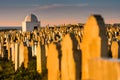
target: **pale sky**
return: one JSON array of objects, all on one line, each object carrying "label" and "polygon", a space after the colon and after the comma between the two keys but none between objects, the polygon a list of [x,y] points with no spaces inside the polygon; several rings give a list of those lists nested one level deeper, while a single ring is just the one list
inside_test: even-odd
[{"label": "pale sky", "polygon": [[119,6],[120,0],[0,0],[0,26],[21,26],[21,24],[25,17],[26,16],[32,13],[36,15],[41,22],[41,25],[44,26],[48,24],[52,25],[67,24],[84,23],[86,22],[88,17],[92,14],[101,14],[103,17],[105,21],[105,23],[120,23],[120,9],[119,11],[120,5]]}]

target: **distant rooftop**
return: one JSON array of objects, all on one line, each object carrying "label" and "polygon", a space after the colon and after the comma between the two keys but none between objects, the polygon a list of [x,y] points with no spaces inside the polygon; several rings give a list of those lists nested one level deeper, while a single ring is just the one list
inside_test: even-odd
[{"label": "distant rooftop", "polygon": [[25,17],[25,22],[38,22],[38,21],[37,17],[33,14],[31,14]]}]

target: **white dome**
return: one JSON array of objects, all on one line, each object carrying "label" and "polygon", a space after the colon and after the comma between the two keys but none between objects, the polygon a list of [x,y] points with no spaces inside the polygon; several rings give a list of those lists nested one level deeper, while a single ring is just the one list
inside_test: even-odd
[{"label": "white dome", "polygon": [[38,22],[38,21],[37,17],[33,14],[31,14],[25,17],[25,22]]}]

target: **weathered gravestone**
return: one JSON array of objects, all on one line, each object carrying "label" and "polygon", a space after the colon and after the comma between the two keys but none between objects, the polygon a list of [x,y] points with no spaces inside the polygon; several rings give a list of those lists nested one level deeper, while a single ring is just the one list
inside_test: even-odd
[{"label": "weathered gravestone", "polygon": [[21,67],[21,66],[24,61],[24,46],[23,42],[21,42],[19,48],[19,67]]},{"label": "weathered gravestone", "polygon": [[41,73],[45,71],[46,69],[46,61],[45,48],[43,45],[42,47],[39,41],[36,47],[36,51],[37,63],[37,69],[38,73]]},{"label": "weathered gravestone", "polygon": [[39,43],[38,43],[36,51],[36,55],[37,63],[37,71],[38,73],[42,73],[42,71],[41,60],[42,56],[41,58],[41,48]]},{"label": "weathered gravestone", "polygon": [[2,43],[0,43],[0,56],[1,58],[3,53],[2,48]]},{"label": "weathered gravestone", "polygon": [[30,44],[29,48],[31,48],[31,53],[32,57],[37,56],[35,55],[36,53],[36,46],[34,45],[34,41],[32,40],[28,43]]},{"label": "weathered gravestone", "polygon": [[19,65],[19,43],[15,43],[15,71],[18,69]]},{"label": "weathered gravestone", "polygon": [[75,35],[71,33],[69,34],[67,34],[63,39],[63,40],[61,44],[62,49],[62,53],[61,68],[61,80],[80,80],[81,78],[81,65],[82,67],[81,63],[82,59],[82,54],[80,49],[78,49],[78,47],[79,45]]},{"label": "weathered gravestone", "polygon": [[48,50],[48,46],[49,45],[45,44],[45,54],[47,58]]},{"label": "weathered gravestone", "polygon": [[32,47],[32,56],[34,57],[36,52],[35,51],[35,46],[34,45],[30,47]]},{"label": "weathered gravestone", "polygon": [[60,68],[59,70],[60,66],[59,62],[60,64],[59,59],[59,54],[57,48],[57,46],[55,44],[51,43],[48,48],[47,61],[48,77],[48,80],[61,80],[60,77]]},{"label": "weathered gravestone", "polygon": [[113,41],[111,47],[112,54],[112,58],[117,58],[115,59],[120,58],[120,47],[119,46],[120,42],[117,42]]},{"label": "weathered gravestone", "polygon": [[33,55],[36,56],[37,52],[36,53],[37,43],[35,40],[33,47]]},{"label": "weathered gravestone", "polygon": [[81,44],[82,54],[82,79],[89,79],[89,68],[88,63],[89,59],[94,58],[105,57],[109,57],[108,53],[107,42],[107,38],[105,34],[106,34],[105,24],[104,23],[103,18],[99,15],[93,15],[91,16],[90,16],[87,22],[84,27],[84,29],[83,40]]},{"label": "weathered gravestone", "polygon": [[24,48],[24,67],[27,68],[28,68],[28,64],[29,60],[28,49],[26,45]]},{"label": "weathered gravestone", "polygon": [[108,58],[110,59],[104,58],[93,58],[95,59],[90,59],[89,62],[90,72],[90,76],[89,80],[120,80],[120,60],[118,59],[114,59],[110,58],[112,59]]}]

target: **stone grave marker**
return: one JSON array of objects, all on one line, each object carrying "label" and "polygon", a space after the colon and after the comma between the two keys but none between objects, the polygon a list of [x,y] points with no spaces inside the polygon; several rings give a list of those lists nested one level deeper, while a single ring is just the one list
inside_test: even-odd
[{"label": "stone grave marker", "polygon": [[27,46],[24,46],[24,67],[27,68],[28,68],[29,57],[28,56],[28,50]]},{"label": "stone grave marker", "polygon": [[47,57],[47,62],[48,76],[48,80],[60,80],[60,74],[59,65],[60,67],[59,63],[58,52],[57,48],[55,44],[52,43],[49,45]]},{"label": "stone grave marker", "polygon": [[108,52],[107,38],[105,34],[106,32],[105,26],[103,18],[99,15],[91,15],[88,19],[87,23],[84,25],[84,30],[83,39],[81,44],[82,54],[82,79],[89,79],[89,71],[88,60],[92,58],[107,57],[109,57]]},{"label": "stone grave marker", "polygon": [[19,43],[15,43],[15,71],[18,69],[19,65]]},{"label": "stone grave marker", "polygon": [[119,42],[113,41],[111,47],[112,54],[112,58],[116,58],[116,59],[120,58],[119,56],[120,54]]},{"label": "stone grave marker", "polygon": [[71,33],[69,34],[67,34],[63,39],[62,44],[61,42],[62,52],[61,69],[61,80],[80,80],[81,78],[81,65],[82,67],[81,63],[82,59],[82,55],[81,50],[77,48],[79,45],[75,35]]},{"label": "stone grave marker", "polygon": [[23,42],[20,42],[19,51],[19,67],[21,67],[21,66],[24,61],[24,46]]}]

